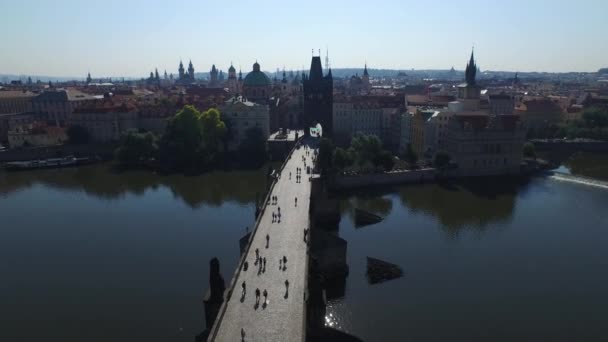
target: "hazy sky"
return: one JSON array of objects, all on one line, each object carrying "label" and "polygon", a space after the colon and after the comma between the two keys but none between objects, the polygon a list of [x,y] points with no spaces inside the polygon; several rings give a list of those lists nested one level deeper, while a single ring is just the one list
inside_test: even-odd
[{"label": "hazy sky", "polygon": [[83,77],[89,70],[93,76],[145,76],[156,67],[162,72],[176,73],[180,57],[186,63],[191,59],[197,71],[208,71],[213,63],[225,71],[233,60],[235,68],[248,72],[257,58],[264,71],[278,68],[299,69],[310,65],[311,50],[321,48],[323,57],[327,46],[332,67],[362,67],[366,60],[371,68],[416,69],[463,69],[474,44],[478,63],[482,70],[540,71],[594,71],[601,67],[608,67],[608,0],[545,0],[503,0],[367,1],[301,0],[295,1],[181,0],[164,1],[156,0],[0,0],[0,73]]}]

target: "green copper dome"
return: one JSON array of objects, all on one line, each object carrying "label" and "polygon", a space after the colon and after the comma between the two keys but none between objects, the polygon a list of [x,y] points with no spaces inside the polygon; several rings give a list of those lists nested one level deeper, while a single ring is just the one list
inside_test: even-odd
[{"label": "green copper dome", "polygon": [[256,62],[253,67],[253,71],[247,74],[244,80],[244,85],[249,87],[254,86],[271,86],[271,82],[269,78],[265,73],[260,71],[260,65]]}]

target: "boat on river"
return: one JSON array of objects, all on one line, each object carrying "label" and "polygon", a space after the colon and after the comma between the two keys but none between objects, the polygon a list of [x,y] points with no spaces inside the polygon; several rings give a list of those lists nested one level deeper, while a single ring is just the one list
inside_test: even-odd
[{"label": "boat on river", "polygon": [[77,158],[73,156],[67,156],[69,157],[42,159],[38,160],[20,161],[9,162],[5,163],[6,169],[12,171],[28,170],[37,169],[54,168],[58,168],[69,167],[88,163],[90,159],[86,157],[82,158]]}]

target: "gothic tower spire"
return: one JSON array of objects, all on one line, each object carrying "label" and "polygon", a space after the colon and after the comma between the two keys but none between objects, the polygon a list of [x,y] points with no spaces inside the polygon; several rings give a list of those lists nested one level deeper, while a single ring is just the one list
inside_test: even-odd
[{"label": "gothic tower spire", "polygon": [[465,79],[468,86],[474,86],[476,83],[476,79],[477,67],[475,63],[474,55],[474,51],[472,50],[469,62],[467,64],[465,72]]}]

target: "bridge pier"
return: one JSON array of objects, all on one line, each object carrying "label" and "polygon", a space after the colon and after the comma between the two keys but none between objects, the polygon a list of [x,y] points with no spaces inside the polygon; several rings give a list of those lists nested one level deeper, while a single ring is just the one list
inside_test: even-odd
[{"label": "bridge pier", "polygon": [[206,329],[198,335],[196,336],[195,341],[200,342],[206,341],[212,327],[219,312],[221,306],[224,301],[225,283],[220,271],[220,264],[217,258],[210,259],[210,274],[209,278],[210,284],[209,288],[206,292],[203,300],[204,304],[205,318]]}]

